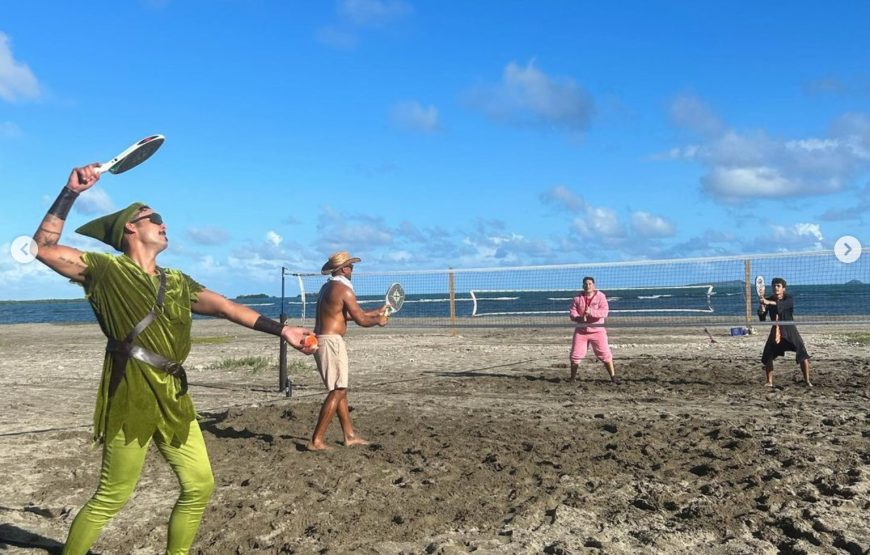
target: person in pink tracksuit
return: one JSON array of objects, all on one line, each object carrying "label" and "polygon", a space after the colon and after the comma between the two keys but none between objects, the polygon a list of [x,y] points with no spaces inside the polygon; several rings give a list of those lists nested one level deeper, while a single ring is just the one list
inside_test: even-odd
[{"label": "person in pink tracksuit", "polygon": [[586,355],[588,345],[591,345],[595,355],[605,366],[612,382],[617,385],[622,382],[616,377],[612,353],[609,347],[607,332],[603,326],[604,320],[608,315],[609,307],[607,299],[603,292],[596,291],[594,278],[586,276],[583,280],[583,292],[574,298],[570,310],[570,319],[579,324],[600,324],[600,326],[588,327],[581,325],[575,328],[570,356],[571,382],[575,381],[579,363]]}]

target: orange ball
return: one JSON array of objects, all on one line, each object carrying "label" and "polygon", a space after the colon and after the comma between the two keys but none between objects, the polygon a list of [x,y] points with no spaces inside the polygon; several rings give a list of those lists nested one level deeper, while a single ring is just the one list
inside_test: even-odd
[{"label": "orange ball", "polygon": [[307,335],[303,341],[303,346],[306,348],[312,348],[317,351],[318,345],[318,341],[316,336],[312,334],[313,335]]}]

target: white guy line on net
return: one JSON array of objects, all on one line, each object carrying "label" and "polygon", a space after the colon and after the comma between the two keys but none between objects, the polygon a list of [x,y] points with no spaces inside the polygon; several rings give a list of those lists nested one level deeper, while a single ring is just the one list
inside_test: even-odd
[{"label": "white guy line on net", "polygon": [[[511,266],[494,267],[486,268],[414,270],[361,272],[356,272],[357,275],[374,276],[419,275],[438,273],[453,273],[504,272],[520,270],[550,270],[592,268],[681,264],[703,262],[720,262],[797,257],[804,256],[836,256],[835,250],[817,250],[811,251],[735,255],[716,257],[706,257],[675,259],[656,259],[633,261],[567,264],[555,265]],[[319,273],[302,273],[289,271],[283,267],[284,276],[311,277],[327,277]],[[870,247],[862,247],[861,253],[870,253]]]}]

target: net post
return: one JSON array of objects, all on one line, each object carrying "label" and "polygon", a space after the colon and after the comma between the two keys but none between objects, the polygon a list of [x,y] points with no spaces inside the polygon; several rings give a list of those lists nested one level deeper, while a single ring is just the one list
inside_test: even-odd
[{"label": "net post", "polygon": [[450,318],[451,322],[452,336],[455,337],[456,335],[456,323],[455,300],[455,288],[454,273],[452,267],[449,270],[449,296]]},{"label": "net post", "polygon": [[[285,391],[287,384],[287,345],[282,336],[279,340],[279,381],[278,388],[279,392]],[[286,323],[287,317],[284,312],[285,300],[285,268],[281,267],[281,311],[279,319],[282,326]]]},{"label": "net post", "polygon": [[750,259],[745,259],[745,309],[746,323],[747,327],[751,327],[751,300],[752,296],[751,289],[751,285],[752,281],[751,276],[751,264]]}]

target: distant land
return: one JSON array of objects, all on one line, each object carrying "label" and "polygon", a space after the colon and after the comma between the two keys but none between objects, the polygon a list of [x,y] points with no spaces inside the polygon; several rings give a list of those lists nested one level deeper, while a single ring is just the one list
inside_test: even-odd
[{"label": "distant land", "polygon": [[703,286],[726,287],[741,287],[745,286],[745,282],[741,280],[729,280],[731,281],[711,282],[692,284],[689,286]]},{"label": "distant land", "polygon": [[254,294],[240,295],[235,298],[240,299],[254,299],[267,298],[271,298],[271,296],[267,294],[263,293],[258,293],[260,294]]},{"label": "distant land", "polygon": [[855,285],[864,284],[863,282],[857,279],[853,279],[846,283],[846,285]]},{"label": "distant land", "polygon": [[28,300],[0,300],[0,304],[25,303],[31,304],[33,303],[37,304],[60,303],[80,303],[87,302],[87,298],[81,297],[83,298],[69,299],[50,299]]}]

